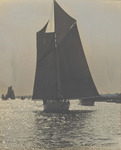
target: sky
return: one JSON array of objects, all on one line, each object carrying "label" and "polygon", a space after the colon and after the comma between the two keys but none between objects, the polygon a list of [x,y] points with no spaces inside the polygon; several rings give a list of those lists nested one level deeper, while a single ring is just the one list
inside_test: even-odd
[{"label": "sky", "polygon": [[[52,10],[53,0],[1,0],[0,3],[0,94],[8,92],[7,91],[8,86],[12,85],[14,89],[16,95],[32,95],[33,91],[33,87],[35,74],[36,62],[36,32],[42,29],[42,28],[50,17]],[[113,93],[121,93],[121,0],[56,0],[62,8],[74,18],[76,19],[80,35],[84,50],[91,73],[95,84],[100,94]]]}]

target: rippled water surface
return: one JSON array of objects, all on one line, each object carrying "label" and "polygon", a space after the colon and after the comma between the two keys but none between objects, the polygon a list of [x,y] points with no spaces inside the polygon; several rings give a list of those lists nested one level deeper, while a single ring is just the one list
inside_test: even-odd
[{"label": "rippled water surface", "polygon": [[78,105],[79,101],[71,101],[70,112],[62,114],[60,113],[45,113],[42,111],[44,107],[40,107],[43,102],[36,102],[29,100],[24,100],[24,101],[16,99],[17,100],[12,100],[4,101],[0,100],[0,149],[8,149],[12,150],[15,148],[36,148],[49,148],[51,149],[59,147],[60,148],[70,147],[93,146],[99,147],[100,146],[105,147],[109,147],[115,150],[117,148],[121,149],[121,104],[101,102],[96,102],[94,107],[89,107]]}]

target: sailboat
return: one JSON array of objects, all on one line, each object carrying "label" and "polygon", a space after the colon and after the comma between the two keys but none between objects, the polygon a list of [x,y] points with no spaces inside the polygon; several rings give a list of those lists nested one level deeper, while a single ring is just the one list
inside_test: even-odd
[{"label": "sailboat", "polygon": [[13,90],[11,85],[9,88],[8,86],[8,90],[6,95],[6,99],[7,99],[11,98],[9,99],[15,99],[15,95]]},{"label": "sailboat", "polygon": [[37,34],[37,55],[36,70],[34,86],[33,91],[33,95],[32,99],[37,100],[43,100],[44,111],[49,112],[68,111],[70,103],[69,100],[82,99],[87,97],[87,99],[90,97],[98,97],[99,95],[94,83],[87,63],[82,44],[79,34],[77,26],[76,20],[69,15],[60,7],[58,3],[54,0],[54,22],[53,27],[54,25],[54,31],[48,32],[47,30],[50,22],[50,19],[41,30]]},{"label": "sailboat", "polygon": [[6,98],[4,94],[2,94],[1,98],[3,99],[1,100],[6,100]]}]

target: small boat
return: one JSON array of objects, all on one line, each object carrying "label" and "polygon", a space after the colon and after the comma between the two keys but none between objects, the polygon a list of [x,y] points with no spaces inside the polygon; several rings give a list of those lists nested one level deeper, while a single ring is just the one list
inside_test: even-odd
[{"label": "small boat", "polygon": [[9,89],[8,90],[6,95],[4,97],[4,94],[2,94],[2,100],[15,99],[14,89],[13,91],[12,86],[11,86],[7,88]]},{"label": "small boat", "polygon": [[4,94],[2,94],[1,98],[3,99],[1,100],[6,100],[6,98]]},{"label": "small boat", "polygon": [[[34,86],[33,91],[33,95],[32,99],[37,100],[43,100],[44,111],[49,112],[59,112],[68,111],[70,105],[69,100],[81,99],[90,97],[95,97],[99,96],[98,92],[92,78],[83,49],[78,30],[76,20],[69,15],[60,7],[58,3],[54,0],[53,14],[53,25],[50,19],[41,30],[37,34],[37,55],[36,70]],[[88,99],[90,104],[94,103],[94,99]],[[50,23],[53,28],[49,32]],[[86,99],[83,102],[87,103]]]}]

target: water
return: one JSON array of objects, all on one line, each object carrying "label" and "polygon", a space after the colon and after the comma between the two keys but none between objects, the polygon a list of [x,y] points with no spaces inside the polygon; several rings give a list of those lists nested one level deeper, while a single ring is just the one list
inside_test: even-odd
[{"label": "water", "polygon": [[58,148],[71,148],[76,150],[84,148],[89,149],[92,147],[96,147],[102,149],[107,149],[109,148],[114,150],[121,149],[121,143],[120,145],[121,137],[121,104],[101,102],[96,102],[94,107],[89,107],[78,105],[79,101],[71,101],[70,113],[61,114],[53,113],[46,113],[42,112],[43,107],[39,107],[43,102],[36,102],[29,100],[24,100],[24,101],[16,99],[17,100],[12,100],[4,101],[0,100],[0,146],[1,150],[6,149],[14,150],[15,149],[19,150],[20,149],[46,149],[48,148],[52,150]]}]

